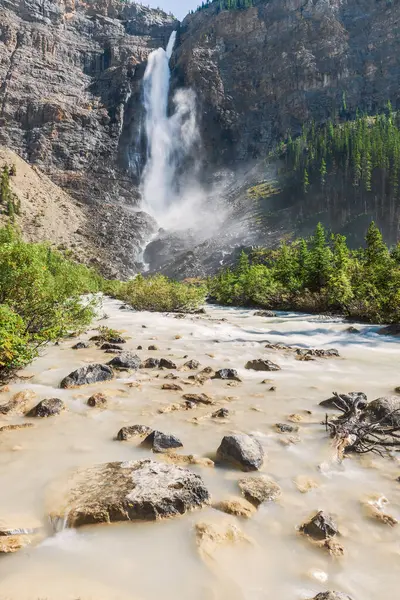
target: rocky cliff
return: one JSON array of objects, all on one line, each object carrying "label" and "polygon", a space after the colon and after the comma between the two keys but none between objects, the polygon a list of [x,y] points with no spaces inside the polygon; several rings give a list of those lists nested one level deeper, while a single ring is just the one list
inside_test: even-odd
[{"label": "rocky cliff", "polygon": [[[35,165],[84,206],[88,235],[109,257],[108,271],[128,275],[135,272],[142,242],[157,229],[153,219],[132,209],[140,203],[138,183],[146,154],[141,127],[143,117],[141,84],[149,53],[160,45],[165,47],[172,30],[179,30],[172,60],[172,91],[180,86],[192,87],[197,94],[205,173],[208,179],[223,166],[240,177],[228,201],[257,202],[256,217],[262,216],[262,228],[275,242],[281,233],[313,226],[316,216],[339,231],[351,229],[353,220],[362,215],[361,235],[370,219],[375,218],[393,241],[399,237],[400,203],[386,210],[384,199],[355,197],[351,182],[339,199],[313,187],[307,199],[297,193],[294,185],[283,196],[279,194],[279,163],[265,166],[264,159],[289,130],[295,137],[305,122],[314,119],[318,125],[342,111],[349,120],[361,109],[371,113],[380,110],[390,98],[394,107],[399,107],[400,55],[400,1],[394,0],[255,0],[248,10],[219,10],[219,2],[189,16],[181,24],[161,11],[118,0],[3,0],[0,10],[0,143],[15,151],[28,162]],[[217,245],[217,255],[225,252]]]}]

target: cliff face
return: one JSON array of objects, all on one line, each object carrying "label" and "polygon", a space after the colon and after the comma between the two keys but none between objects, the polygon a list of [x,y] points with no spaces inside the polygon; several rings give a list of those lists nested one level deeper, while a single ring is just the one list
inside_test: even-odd
[{"label": "cliff face", "polygon": [[163,12],[114,0],[4,0],[0,13],[0,142],[16,151],[25,159],[37,165],[50,175],[52,179],[86,202],[122,197],[132,203],[132,181],[127,171],[130,159],[129,148],[134,148],[134,137],[140,111],[140,82],[143,71],[143,64],[152,50],[166,43],[177,22]]},{"label": "cliff face", "polygon": [[357,109],[371,111],[379,109],[390,99],[395,106],[400,106],[399,88],[400,74],[400,3],[396,0],[254,0],[254,7],[247,10],[218,11],[217,5],[188,16],[181,26],[179,47],[174,57],[176,83],[192,86],[196,90],[200,103],[203,138],[207,155],[214,164],[241,161],[267,155],[272,146],[283,138],[288,130],[295,134],[300,132],[303,123],[311,119],[321,122],[339,111],[345,103],[348,114],[355,114]]}]

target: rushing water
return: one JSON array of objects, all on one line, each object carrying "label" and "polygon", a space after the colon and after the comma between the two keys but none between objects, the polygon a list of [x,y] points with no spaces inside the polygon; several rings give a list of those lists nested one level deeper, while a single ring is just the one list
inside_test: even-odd
[{"label": "rushing water", "polygon": [[[210,381],[201,387],[184,386],[186,392],[208,392],[232,412],[228,420],[209,419],[210,407],[159,414],[159,408],[181,400],[181,392],[161,391],[164,373],[151,371],[123,375],[109,383],[72,390],[59,390],[59,383],[66,374],[85,363],[109,361],[110,357],[95,347],[77,351],[71,349],[76,339],[51,347],[27,369],[33,378],[13,383],[0,397],[5,402],[16,392],[27,388],[36,392],[39,399],[61,397],[68,407],[61,416],[34,421],[35,428],[0,433],[0,517],[6,520],[11,515],[25,515],[43,523],[44,533],[41,542],[0,560],[0,600],[89,600],[139,599],[190,600],[299,600],[331,588],[345,592],[355,600],[385,600],[396,597],[399,581],[400,545],[398,528],[382,524],[366,516],[362,502],[381,493],[390,501],[386,511],[400,519],[399,460],[371,456],[347,458],[341,465],[334,461],[331,443],[321,423],[326,413],[317,404],[334,392],[365,391],[370,399],[391,393],[400,383],[398,341],[378,336],[374,327],[360,326],[361,334],[348,334],[342,321],[284,313],[271,320],[254,316],[254,311],[207,307],[207,316],[189,316],[182,320],[170,316],[119,310],[119,302],[106,300],[103,308],[110,318],[101,323],[122,330],[128,338],[127,349],[157,344],[159,352],[137,351],[143,359],[151,355],[168,357],[182,365],[186,356],[199,360],[203,366],[237,368],[243,382],[232,388],[222,381]],[[142,423],[178,436],[184,443],[184,453],[205,456],[215,451],[225,433],[236,431],[256,434],[268,456],[262,471],[276,479],[283,491],[279,501],[261,506],[253,517],[245,521],[208,508],[171,520],[152,523],[128,523],[54,532],[47,519],[54,503],[54,483],[70,469],[110,461],[129,460],[150,455],[150,451],[138,447],[137,442],[118,442],[113,439],[121,426]],[[299,534],[295,528],[319,508],[331,512],[337,520],[345,553],[342,558],[333,558]],[[223,523],[234,522],[252,541],[217,547],[213,559],[204,563],[196,545],[194,527],[197,522]],[[239,494],[236,481],[244,475],[235,469],[191,467],[203,477],[215,501]],[[299,363],[292,355],[264,349],[266,340],[319,348],[337,347],[342,358]],[[298,443],[284,443],[289,436],[278,434],[273,426],[294,413],[302,415]],[[279,364],[283,370],[272,374],[244,370],[247,359],[266,357]],[[102,390],[110,397],[107,411],[89,408],[85,402],[92,393]],[[294,483],[299,476],[312,479],[318,487],[303,495]],[[28,419],[1,416],[0,426]],[[268,376],[277,391],[269,391],[270,385],[260,384]],[[141,387],[127,387],[126,382],[139,379]],[[177,372],[184,381],[190,373]]]}]

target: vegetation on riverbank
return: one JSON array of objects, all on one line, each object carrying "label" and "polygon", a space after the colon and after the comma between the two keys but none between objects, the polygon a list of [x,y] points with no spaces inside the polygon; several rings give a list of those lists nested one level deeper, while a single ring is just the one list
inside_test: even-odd
[{"label": "vegetation on riverbank", "polygon": [[161,275],[144,279],[141,275],[129,282],[106,281],[92,269],[69,260],[66,256],[44,243],[37,244],[24,242],[16,229],[11,225],[0,229],[0,379],[4,379],[8,374],[30,362],[37,354],[40,347],[49,342],[55,341],[70,333],[80,331],[88,327],[94,317],[97,301],[93,295],[90,300],[83,296],[101,291],[129,303],[136,310],[171,311],[186,311],[196,309],[205,299],[207,288],[175,282]]},{"label": "vegetation on riverbank", "polygon": [[393,323],[400,321],[400,244],[391,250],[387,247],[378,228],[372,223],[366,235],[366,247],[355,251],[349,250],[344,235],[328,235],[323,226],[319,223],[312,238],[298,240],[292,243],[284,243],[277,249],[256,249],[248,255],[243,252],[235,269],[226,269],[209,281],[210,295],[216,302],[227,305],[258,306],[267,308],[296,310],[310,312],[333,312],[364,321]]},{"label": "vegetation on riverbank", "polygon": [[198,309],[201,304],[205,302],[207,293],[207,289],[205,285],[198,285],[182,283],[171,280],[165,276],[161,275],[157,275],[145,278],[139,274],[136,278],[127,282],[115,281],[110,281],[104,282],[103,290],[106,294],[119,299],[127,303],[137,310],[155,311],[162,312],[189,312]]}]

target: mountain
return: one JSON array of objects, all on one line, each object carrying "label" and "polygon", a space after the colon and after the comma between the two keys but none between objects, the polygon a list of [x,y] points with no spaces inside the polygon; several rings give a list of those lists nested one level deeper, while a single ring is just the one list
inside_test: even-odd
[{"label": "mountain", "polygon": [[[384,185],[364,192],[350,173],[338,178],[334,166],[321,186],[311,172],[308,194],[304,194],[304,174],[285,171],[285,150],[289,133],[291,139],[303,134],[303,124],[313,122],[317,128],[329,122],[351,122],[360,113],[375,114],[384,111],[389,100],[395,110],[399,105],[400,57],[399,0],[253,0],[252,8],[222,11],[218,1],[186,17],[182,24],[162,11],[119,0],[4,0],[0,9],[0,143],[37,168],[82,205],[87,223],[87,234],[107,255],[107,271],[128,276],[138,270],[143,242],[158,230],[153,219],[140,210],[139,180],[147,157],[143,130],[142,82],[149,53],[160,46],[165,48],[172,31],[177,30],[177,41],[170,62],[172,70],[172,94],[178,87],[191,87],[196,93],[202,144],[200,178],[209,185],[222,175],[227,178],[227,202],[236,205],[235,218],[251,224],[255,235],[244,237],[242,243],[276,243],[280,236],[309,231],[317,220],[348,234],[357,244],[371,218],[376,219],[390,242],[399,238],[400,211],[398,198]],[[179,243],[171,245],[170,253],[178,252],[179,274],[184,276],[187,245]],[[206,245],[220,258],[224,248],[213,242]],[[203,261],[203,249],[200,257],[189,258],[193,268]],[[215,261],[210,259],[206,271],[215,269]],[[283,153],[274,151],[283,144]]]}]

